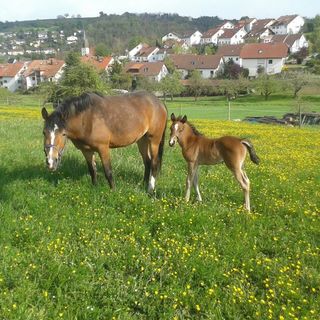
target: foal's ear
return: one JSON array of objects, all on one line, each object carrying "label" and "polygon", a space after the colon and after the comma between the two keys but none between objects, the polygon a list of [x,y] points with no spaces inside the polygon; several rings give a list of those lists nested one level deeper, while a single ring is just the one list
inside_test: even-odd
[{"label": "foal's ear", "polygon": [[45,107],[43,107],[41,111],[42,117],[44,120],[47,120],[48,116],[48,113]]},{"label": "foal's ear", "polygon": [[185,114],[181,120],[182,123],[185,123],[187,121],[187,117]]},{"label": "foal's ear", "polygon": [[171,115],[171,120],[173,123],[176,119],[175,115],[174,114],[173,112]]}]

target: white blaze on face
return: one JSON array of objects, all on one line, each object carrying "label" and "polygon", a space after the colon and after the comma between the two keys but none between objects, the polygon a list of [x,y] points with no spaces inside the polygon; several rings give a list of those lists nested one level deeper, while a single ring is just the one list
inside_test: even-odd
[{"label": "white blaze on face", "polygon": [[53,167],[54,162],[53,155],[54,148],[55,136],[55,131],[58,130],[58,127],[55,123],[54,128],[50,133],[50,147],[48,156],[48,160],[49,168],[52,169]]},{"label": "white blaze on face", "polygon": [[174,135],[175,136],[171,137],[170,142],[169,141],[170,145],[173,145],[175,143],[176,139],[176,133],[178,129],[178,124],[177,122],[174,126],[174,131],[175,129]]}]

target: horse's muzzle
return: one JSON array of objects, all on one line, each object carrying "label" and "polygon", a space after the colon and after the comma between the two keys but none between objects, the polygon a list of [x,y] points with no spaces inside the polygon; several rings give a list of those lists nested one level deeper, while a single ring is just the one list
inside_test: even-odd
[{"label": "horse's muzzle", "polygon": [[174,146],[176,141],[172,139],[172,140],[169,141],[169,146],[172,147]]}]

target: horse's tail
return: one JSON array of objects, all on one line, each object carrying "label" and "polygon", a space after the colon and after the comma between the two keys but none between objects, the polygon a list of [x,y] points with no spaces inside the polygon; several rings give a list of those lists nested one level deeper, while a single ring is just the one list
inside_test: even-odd
[{"label": "horse's tail", "polygon": [[[165,137],[167,125],[167,116],[165,120],[165,125],[161,140],[159,145],[158,156],[158,171],[162,170],[161,169],[162,164],[162,160],[164,149]],[[167,109],[165,105],[166,111],[167,114]]]},{"label": "horse's tail", "polygon": [[251,161],[256,164],[258,165],[260,161],[259,157],[257,155],[253,145],[248,139],[242,139],[241,142],[247,149],[249,153]]}]

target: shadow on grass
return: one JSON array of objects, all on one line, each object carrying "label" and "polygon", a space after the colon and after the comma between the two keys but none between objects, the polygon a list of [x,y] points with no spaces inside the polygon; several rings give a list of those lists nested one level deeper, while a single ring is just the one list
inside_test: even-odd
[{"label": "shadow on grass", "polygon": [[[73,181],[80,181],[85,176],[87,176],[87,183],[91,186],[91,179],[87,167],[86,160],[71,156],[64,158],[58,170],[54,172],[50,172],[47,168],[44,162],[33,164],[32,163],[11,168],[7,165],[6,167],[0,165],[0,175],[1,179],[0,188],[0,198],[3,200],[8,200],[12,198],[9,194],[6,193],[6,188],[9,184],[18,182],[21,183],[21,188],[28,188],[28,182],[37,180],[41,180],[51,185],[56,186],[63,180],[67,179]],[[140,185],[144,188],[142,181],[144,176],[134,168],[119,164],[113,172],[115,183],[126,183],[134,185]],[[107,184],[100,161],[97,161],[98,180],[98,184]]]}]

